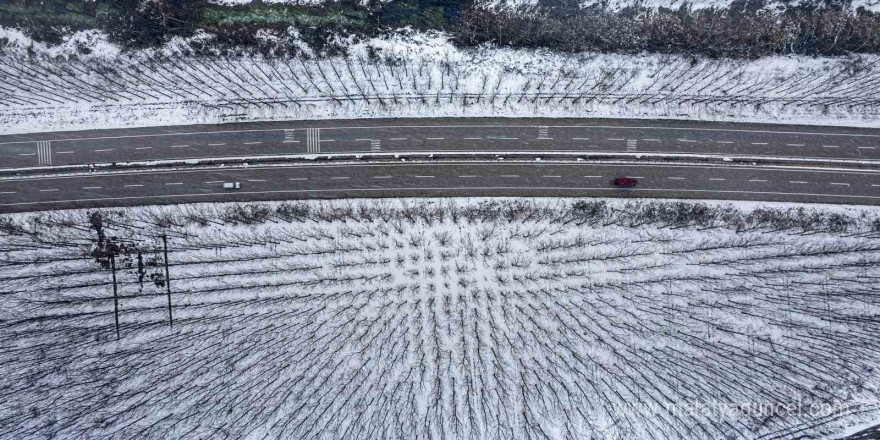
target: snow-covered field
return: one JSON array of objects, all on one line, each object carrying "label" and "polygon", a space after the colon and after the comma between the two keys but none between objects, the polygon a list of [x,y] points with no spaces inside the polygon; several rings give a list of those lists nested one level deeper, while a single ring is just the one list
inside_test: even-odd
[{"label": "snow-covered field", "polygon": [[[877,56],[832,59],[797,57],[781,57],[750,61],[695,59],[680,56],[575,54],[484,48],[475,51],[455,49],[442,34],[401,34],[351,44],[349,56],[326,59],[285,58],[256,56],[194,57],[185,54],[179,41],[157,51],[120,53],[95,34],[77,34],[59,48],[32,47],[32,54],[27,54],[28,39],[7,29],[5,36],[11,43],[0,63],[0,134],[58,130],[268,120],[382,117],[506,116],[670,118],[880,126],[880,69]],[[69,55],[80,44],[96,48],[89,55]]]},{"label": "snow-covered field", "polygon": [[[220,438],[235,439],[711,439],[832,438],[880,419],[880,295],[880,210],[872,208],[609,200],[525,199],[430,199],[197,205],[21,214],[0,216],[0,344],[0,439]],[[117,293],[119,340],[114,321],[114,264]],[[166,276],[163,236],[167,237],[169,285]]]}]

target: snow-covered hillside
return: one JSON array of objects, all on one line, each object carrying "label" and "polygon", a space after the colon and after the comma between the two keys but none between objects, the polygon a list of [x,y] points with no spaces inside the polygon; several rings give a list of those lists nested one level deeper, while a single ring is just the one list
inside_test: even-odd
[{"label": "snow-covered hillside", "polygon": [[5,305],[0,310],[0,438],[451,439],[704,439],[829,438],[880,417],[880,295],[880,210],[864,208],[761,208],[751,204],[504,199],[500,200],[344,201],[239,205],[228,204],[36,213],[0,217],[0,287]]},{"label": "snow-covered hillside", "polygon": [[880,74],[876,56],[841,58],[774,57],[751,62],[656,55],[561,54],[552,52],[487,48],[463,51],[452,46],[442,34],[398,34],[351,44],[349,56],[332,58],[268,57],[260,55],[192,56],[180,40],[156,51],[120,52],[93,34],[76,35],[82,41],[91,41],[95,48],[89,55],[63,56],[65,49],[32,47],[31,54],[25,53],[23,35],[7,32],[14,44],[0,60],[0,133],[179,124],[204,124],[251,120],[387,117],[499,116],[634,117],[783,122],[877,126],[880,121]]}]

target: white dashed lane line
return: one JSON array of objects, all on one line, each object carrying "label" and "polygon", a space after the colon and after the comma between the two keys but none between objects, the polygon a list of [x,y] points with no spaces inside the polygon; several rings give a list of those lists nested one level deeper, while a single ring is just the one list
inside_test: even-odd
[{"label": "white dashed lane line", "polygon": [[585,137],[574,137],[571,139],[576,140],[588,140],[591,138]]},{"label": "white dashed lane line", "polygon": [[70,154],[75,153],[72,151],[57,151],[56,154]]},{"label": "white dashed lane line", "polygon": [[59,189],[55,188],[57,189],[43,189],[39,191],[41,192],[50,192],[59,191]]},{"label": "white dashed lane line", "polygon": [[374,179],[390,179],[393,177],[391,176],[373,176]]},{"label": "white dashed lane line", "polygon": [[724,181],[727,179],[721,178],[710,178],[707,180],[714,181]]},{"label": "white dashed lane line", "polygon": [[460,175],[457,177],[462,178],[475,178],[478,176],[474,175]]},{"label": "white dashed lane line", "polygon": [[484,138],[480,137],[465,137],[464,140],[481,140]]},{"label": "white dashed lane line", "polygon": [[144,185],[140,184],[126,184],[128,185],[124,185],[124,187],[141,187]]},{"label": "white dashed lane line", "polygon": [[436,176],[421,175],[417,175],[413,177],[420,178],[433,178]]},{"label": "white dashed lane line", "polygon": [[183,183],[181,182],[175,182],[171,183],[165,183],[164,185],[172,186],[175,185],[183,185]]},{"label": "white dashed lane line", "polygon": [[626,139],[622,138],[607,138],[608,141],[623,141]]},{"label": "white dashed lane line", "polygon": [[518,175],[500,175],[500,177],[505,178],[517,178],[520,176]]},{"label": "white dashed lane line", "polygon": [[548,178],[560,178],[563,176],[557,175],[545,175],[541,177]]},{"label": "white dashed lane line", "polygon": [[210,143],[207,145],[212,146],[224,146],[227,144],[225,143]]},{"label": "white dashed lane line", "polygon": [[244,145],[255,145],[262,144],[262,142],[245,142]]},{"label": "white dashed lane line", "polygon": [[203,183],[207,184],[212,184],[223,183],[223,181],[207,181]]},{"label": "white dashed lane line", "polygon": [[21,154],[17,154],[20,156],[36,156],[36,153],[19,153]]},{"label": "white dashed lane line", "polygon": [[767,180],[759,179],[750,179],[749,182],[759,183],[763,183],[768,181]]},{"label": "white dashed lane line", "polygon": [[587,175],[589,176],[584,176],[582,177],[589,178],[602,178],[602,176],[591,176]]},{"label": "white dashed lane line", "polygon": [[857,149],[864,149],[873,150],[877,148],[875,147],[857,147]]},{"label": "white dashed lane line", "polygon": [[843,183],[833,182],[829,184],[831,185],[840,186],[850,186],[850,184],[848,183]]},{"label": "white dashed lane line", "polygon": [[403,141],[408,139],[404,137],[402,138],[390,138],[391,141]]},{"label": "white dashed lane line", "polygon": [[12,191],[3,191],[5,192],[0,192],[0,194],[15,194],[18,192]]},{"label": "white dashed lane line", "polygon": [[426,140],[444,140],[444,138],[440,137],[427,137]]},{"label": "white dashed lane line", "polygon": [[83,190],[100,189],[102,188],[99,186],[88,186],[86,187],[82,187]]},{"label": "white dashed lane line", "polygon": [[796,184],[806,184],[809,182],[803,181],[789,181],[789,183]]},{"label": "white dashed lane line", "polygon": [[768,143],[757,142],[753,142],[750,144],[755,145],[768,145]]},{"label": "white dashed lane line", "polygon": [[338,176],[336,177],[331,177],[331,180],[346,180],[350,178],[346,176]]},{"label": "white dashed lane line", "polygon": [[189,147],[189,145],[172,145],[171,148],[182,148]]},{"label": "white dashed lane line", "polygon": [[839,148],[838,146],[834,145],[823,145],[823,148]]},{"label": "white dashed lane line", "polygon": [[678,139],[679,142],[693,143],[697,142],[696,140],[684,139]]},{"label": "white dashed lane line", "polygon": [[734,142],[730,141],[716,141],[717,143],[724,144],[731,144]]},{"label": "white dashed lane line", "polygon": [[264,179],[249,179],[246,181],[251,182],[264,182],[268,180]]},{"label": "white dashed lane line", "polygon": [[150,149],[153,147],[135,147],[136,150],[143,150]]},{"label": "white dashed lane line", "polygon": [[646,138],[647,139],[642,139],[643,141],[650,142],[661,142],[661,140],[660,139]]},{"label": "white dashed lane line", "polygon": [[789,146],[798,147],[802,147],[805,145],[803,144],[792,144],[790,143],[785,145]]},{"label": "white dashed lane line", "polygon": [[666,177],[670,180],[685,180],[685,178],[683,177]]},{"label": "white dashed lane line", "polygon": [[292,181],[305,181],[309,179],[307,178],[302,177],[300,178],[290,178],[287,180]]},{"label": "white dashed lane line", "polygon": [[95,152],[106,152],[115,150],[111,148],[109,149],[98,149],[92,150]]}]

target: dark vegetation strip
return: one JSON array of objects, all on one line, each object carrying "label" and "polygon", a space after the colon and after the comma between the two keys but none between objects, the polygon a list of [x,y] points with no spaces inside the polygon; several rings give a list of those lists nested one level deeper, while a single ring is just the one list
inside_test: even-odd
[{"label": "dark vegetation strip", "polygon": [[[729,7],[693,10],[685,6],[678,9],[631,7],[616,11],[597,7],[579,8],[574,1],[544,1],[536,6],[514,10],[492,11],[474,5],[473,0],[394,0],[383,4],[373,1],[365,5],[349,0],[326,3],[320,6],[299,6],[256,4],[233,6],[208,5],[204,0],[42,0],[9,0],[0,4],[0,25],[20,28],[34,39],[52,44],[60,43],[65,33],[85,29],[103,29],[116,42],[127,48],[157,46],[176,36],[190,36],[200,28],[217,36],[209,43],[193,42],[193,52],[257,51],[277,55],[295,55],[302,51],[287,31],[292,25],[298,32],[298,38],[321,56],[344,55],[347,46],[334,37],[354,35],[356,39],[382,35],[404,26],[422,30],[442,30],[451,34],[457,45],[474,46],[489,42],[502,46],[518,48],[545,48],[563,51],[594,51],[620,53],[681,53],[717,57],[744,58],[791,54],[819,56],[880,53],[880,15],[861,8],[852,9],[847,2],[809,2],[779,10],[770,9],[762,0],[738,0]],[[260,30],[280,38],[261,39],[256,36]],[[84,44],[80,51],[89,52]]]}]

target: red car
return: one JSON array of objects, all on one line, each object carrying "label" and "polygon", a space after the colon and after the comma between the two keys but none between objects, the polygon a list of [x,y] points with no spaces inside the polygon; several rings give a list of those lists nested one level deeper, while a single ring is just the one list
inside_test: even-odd
[{"label": "red car", "polygon": [[627,188],[631,188],[636,186],[638,182],[637,179],[628,177],[620,177],[613,180],[613,185],[617,187]]}]

